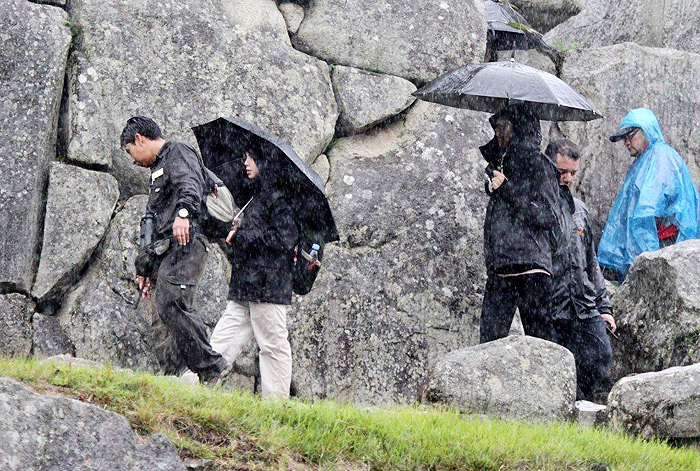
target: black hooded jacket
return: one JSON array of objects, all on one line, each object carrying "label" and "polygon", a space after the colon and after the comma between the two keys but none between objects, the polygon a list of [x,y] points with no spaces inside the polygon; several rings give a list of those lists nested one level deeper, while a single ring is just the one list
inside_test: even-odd
[{"label": "black hooded jacket", "polygon": [[[280,172],[278,162],[273,159],[256,159],[260,172],[258,177],[249,185],[246,196],[250,195],[253,199],[242,217],[239,229],[232,240],[232,274],[230,282],[228,299],[240,302],[256,302],[280,304],[291,304],[292,288],[292,273],[294,249],[298,241],[298,232],[293,209],[285,198],[282,186],[284,179]],[[239,207],[246,203],[237,201]]]},{"label": "black hooded jacket", "polygon": [[559,177],[553,162],[540,151],[541,134],[539,120],[522,105],[510,105],[491,117],[490,122],[494,129],[498,119],[504,117],[510,120],[513,125],[513,139],[504,152],[500,151],[496,137],[479,149],[489,164],[486,171],[490,178],[494,169],[501,168],[507,179],[499,188],[489,192],[490,196],[484,226],[485,260],[488,274],[513,274],[535,269],[543,269],[553,274],[552,257],[555,251],[562,250],[562,245],[566,245],[568,235],[565,231],[563,214],[559,199]]}]

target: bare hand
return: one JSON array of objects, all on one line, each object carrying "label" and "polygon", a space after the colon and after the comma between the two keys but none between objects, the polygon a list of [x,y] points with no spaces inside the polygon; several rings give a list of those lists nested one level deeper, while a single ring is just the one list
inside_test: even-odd
[{"label": "bare hand", "polygon": [[149,299],[151,295],[151,279],[147,277],[137,276],[137,280],[141,294],[142,298]]},{"label": "bare hand", "polygon": [[183,246],[190,242],[190,223],[189,219],[185,218],[176,217],[173,223],[173,236],[179,245]]},{"label": "bare hand", "polygon": [[230,230],[228,234],[226,239],[226,243],[231,246],[233,236],[236,234],[240,225],[240,219],[234,219]]},{"label": "bare hand", "polygon": [[495,190],[499,188],[507,179],[503,173],[497,170],[493,170],[493,177],[491,180],[491,186],[493,190]]},{"label": "bare hand", "polygon": [[601,314],[601,316],[606,323],[610,326],[612,332],[616,332],[617,328],[616,323],[612,315],[611,314],[603,313],[605,314]]}]

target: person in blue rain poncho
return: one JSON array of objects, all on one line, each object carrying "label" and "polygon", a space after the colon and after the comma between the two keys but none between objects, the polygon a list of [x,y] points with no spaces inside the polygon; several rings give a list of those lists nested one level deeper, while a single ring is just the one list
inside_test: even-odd
[{"label": "person in blue rain poncho", "polygon": [[608,218],[599,244],[598,257],[600,265],[615,270],[621,281],[626,276],[630,265],[638,254],[647,251],[653,251],[680,241],[698,238],[700,215],[700,200],[686,165],[678,153],[664,141],[659,123],[652,111],[644,108],[630,110],[619,126],[618,133],[610,137],[611,142],[623,141],[628,151],[635,160],[628,171],[623,184]]}]

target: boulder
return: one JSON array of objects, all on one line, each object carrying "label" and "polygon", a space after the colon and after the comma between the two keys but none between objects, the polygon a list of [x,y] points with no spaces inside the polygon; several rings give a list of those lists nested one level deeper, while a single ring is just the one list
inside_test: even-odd
[{"label": "boulder", "polygon": [[324,154],[320,154],[316,159],[311,165],[311,168],[317,173],[318,173],[324,183],[328,182],[330,175],[330,163],[328,157]]},{"label": "boulder", "polygon": [[519,11],[533,28],[543,34],[572,17],[580,13],[584,7],[591,0],[512,0],[513,5],[517,7]]},{"label": "boulder", "polygon": [[65,24],[69,16],[59,8],[34,4],[24,0],[4,0],[0,10],[0,108],[0,226],[7,236],[0,239],[0,286],[29,293],[35,274],[43,213],[43,199],[50,163],[56,156],[57,125],[68,51],[71,43],[71,32]]},{"label": "boulder", "polygon": [[575,401],[576,417],[576,422],[580,425],[591,427],[607,424],[608,419],[607,414],[607,408],[605,405],[599,404],[584,400]]},{"label": "boulder", "polygon": [[611,428],[633,434],[637,434],[647,438],[656,437],[661,438],[694,439],[700,438],[700,363],[689,366],[675,367],[660,371],[625,377],[615,384],[609,395],[610,423]]},{"label": "boulder", "polygon": [[583,11],[578,15],[552,29],[545,36],[545,40],[550,44],[568,49],[597,47],[627,42],[633,42],[639,45],[682,50],[693,52],[700,50],[700,25],[698,21],[698,11],[700,11],[700,0],[667,0],[663,2],[652,0],[643,0],[639,1],[625,0],[614,2],[602,0],[589,0],[584,3]]},{"label": "boulder", "polygon": [[[155,310],[155,302],[143,299],[138,310],[132,307],[139,293],[134,280],[134,260],[137,254],[139,220],[145,211],[147,196],[137,196],[129,200],[114,218],[100,250],[84,277],[74,290],[68,293],[58,314],[58,319],[74,347],[75,355],[87,359],[133,369],[153,371],[177,372],[182,366],[182,360],[172,347],[171,341]],[[197,296],[197,310],[209,326],[215,324],[225,307],[228,280],[230,276],[230,266],[218,246],[213,244]]]},{"label": "boulder", "polygon": [[93,405],[62,397],[51,397],[38,394],[13,379],[0,378],[0,434],[4,445],[0,450],[0,468],[9,471],[36,469],[47,471],[77,470],[84,471],[101,471],[109,469],[128,471],[154,470],[185,471],[185,467],[172,444],[164,435],[154,435],[145,443],[137,439],[126,418]]},{"label": "boulder", "polygon": [[330,0],[315,0],[307,7],[305,18],[292,40],[297,48],[331,63],[354,67],[401,77],[414,81],[425,83],[452,69],[470,62],[479,62],[484,58],[486,39],[485,7],[482,0],[448,0],[437,2],[426,0],[400,0],[392,2],[376,2],[372,0],[359,0],[349,3]]},{"label": "boulder", "polygon": [[[516,50],[515,53],[514,58],[518,63],[527,65],[534,68],[556,75],[556,70],[555,63],[547,56],[536,50]],[[513,55],[511,51],[498,51],[498,61],[509,61]]]},{"label": "boulder", "polygon": [[696,134],[698,127],[696,122],[697,104],[700,100],[700,88],[696,86],[696,78],[700,73],[700,55],[675,50],[650,48],[629,43],[599,48],[572,51],[567,54],[563,67],[562,79],[584,95],[605,117],[588,123],[560,123],[559,127],[567,137],[580,144],[582,159],[581,171],[575,190],[586,203],[590,211],[596,238],[601,234],[603,226],[632,160],[622,143],[611,143],[608,137],[616,131],[621,120],[630,109],[644,107],[651,108],[659,120],[665,140],[679,152],[686,162],[696,183],[700,182],[700,142],[688,137]]},{"label": "boulder", "polygon": [[342,241],[325,246],[324,265],[311,293],[303,297],[289,313],[294,366],[293,372],[298,394],[304,397],[330,397],[364,403],[414,402],[430,364],[442,353],[477,343],[485,274],[483,263],[483,220],[487,201],[482,176],[485,164],[475,148],[493,136],[486,114],[455,109],[419,101],[397,123],[336,141],[329,154],[331,175],[327,190]]},{"label": "boulder", "polygon": [[4,340],[0,344],[0,355],[5,356],[29,356],[32,346],[32,331],[31,320],[34,308],[34,304],[31,300],[20,294],[8,294],[6,295],[0,295],[0,330],[3,334]]},{"label": "boulder", "polygon": [[303,6],[290,2],[279,3],[278,7],[282,14],[285,20],[289,34],[293,34],[297,32],[304,18],[304,11]]},{"label": "boulder", "polygon": [[426,396],[430,401],[445,403],[467,413],[485,414],[502,418],[511,418],[531,420],[566,420],[574,417],[574,404],[576,393],[576,374],[574,357],[567,349],[551,342],[528,336],[511,336],[498,340],[450,352],[439,359],[430,375],[426,390]]},{"label": "boulder", "polygon": [[45,315],[36,313],[32,317],[32,331],[33,335],[32,340],[32,354],[35,356],[49,357],[64,354],[72,354],[73,348],[69,338],[63,330],[56,316]]},{"label": "boulder", "polygon": [[613,298],[613,307],[620,337],[619,341],[613,341],[613,377],[618,378],[628,374],[662,370],[666,368],[700,363],[700,240],[690,240],[653,252],[646,252],[637,257],[631,268],[628,276]]},{"label": "boulder", "polygon": [[337,126],[339,132],[346,135],[359,133],[403,111],[416,100],[411,95],[416,89],[415,85],[408,81],[399,77],[373,73],[349,67],[334,66],[331,77],[340,114]]},{"label": "boulder", "polygon": [[37,275],[32,291],[32,295],[41,299],[59,296],[75,279],[77,275],[84,267],[108,228],[111,217],[119,196],[117,181],[111,175],[54,162],[51,167],[47,200],[42,253]]},{"label": "boulder", "polygon": [[[147,171],[134,167],[119,143],[119,136],[127,118],[137,114],[150,116],[158,122],[167,138],[179,138],[196,143],[190,127],[223,116],[237,116],[254,122],[262,128],[289,140],[302,157],[311,161],[324,150],[332,138],[338,113],[327,64],[291,48],[283,17],[273,0],[250,0],[231,2],[208,0],[171,0],[149,10],[147,14],[133,15],[133,11],[143,11],[142,1],[136,0],[107,0],[99,2],[76,0],[69,3],[73,21],[82,25],[81,49],[74,54],[69,97],[70,126],[68,152],[69,160],[110,167],[119,182],[122,199],[147,191]],[[134,50],[144,59],[135,61]]]}]

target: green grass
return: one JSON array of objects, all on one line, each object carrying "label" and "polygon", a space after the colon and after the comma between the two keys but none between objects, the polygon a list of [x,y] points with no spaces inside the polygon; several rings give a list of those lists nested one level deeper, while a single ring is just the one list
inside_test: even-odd
[{"label": "green grass", "polygon": [[47,394],[61,394],[96,404],[126,416],[140,436],[163,432],[171,439],[183,457],[215,459],[226,469],[249,469],[272,470],[289,460],[321,469],[333,469],[337,463],[366,463],[373,470],[468,470],[495,471],[556,470],[587,471],[599,469],[622,470],[700,470],[700,453],[691,449],[673,448],[661,442],[647,442],[607,431],[580,427],[570,424],[530,425],[461,415],[448,409],[422,406],[366,409],[324,401],[309,403],[297,400],[275,402],[262,400],[245,394],[231,393],[182,384],[165,377],[119,371],[108,367],[97,369],[42,363],[32,360],[0,359],[0,375],[13,377]]}]

